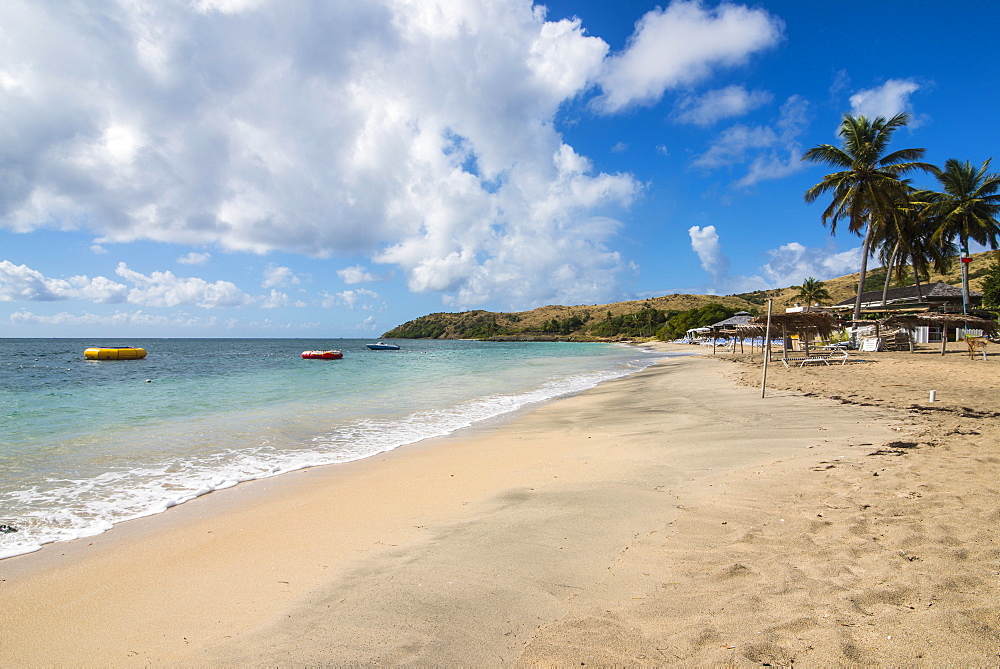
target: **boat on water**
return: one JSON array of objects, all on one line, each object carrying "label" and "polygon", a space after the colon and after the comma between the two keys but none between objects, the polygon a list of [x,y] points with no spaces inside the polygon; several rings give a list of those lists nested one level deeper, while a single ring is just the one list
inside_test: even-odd
[{"label": "boat on water", "polygon": [[324,359],[326,360],[339,359],[343,357],[343,353],[338,350],[313,350],[309,351],[303,351],[301,355],[303,359]]},{"label": "boat on water", "polygon": [[380,341],[374,344],[366,344],[367,348],[374,350],[398,350],[401,348],[397,345]]},{"label": "boat on water", "polygon": [[85,359],[98,360],[129,360],[142,359],[146,357],[147,353],[145,349],[136,347],[89,347],[84,352]]}]

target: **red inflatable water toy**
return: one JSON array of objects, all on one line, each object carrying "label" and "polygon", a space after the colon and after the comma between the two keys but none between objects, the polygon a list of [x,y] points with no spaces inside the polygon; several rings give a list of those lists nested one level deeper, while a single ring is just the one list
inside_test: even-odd
[{"label": "red inflatable water toy", "polygon": [[329,360],[334,359],[339,359],[343,357],[343,353],[338,350],[327,350],[325,351],[316,350],[312,351],[306,351],[302,352],[302,358],[311,359],[325,359]]}]

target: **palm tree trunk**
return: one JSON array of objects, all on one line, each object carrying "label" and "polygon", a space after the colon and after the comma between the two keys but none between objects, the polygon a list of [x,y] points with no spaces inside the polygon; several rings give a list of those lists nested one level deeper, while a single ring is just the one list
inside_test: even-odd
[{"label": "palm tree trunk", "polygon": [[913,267],[915,284],[918,298],[918,301],[922,302],[923,300],[922,289],[920,281],[920,275],[918,270],[916,261],[915,256],[911,256],[912,264]]},{"label": "palm tree trunk", "polygon": [[889,287],[892,272],[896,263],[897,255],[901,243],[897,241],[896,245],[888,262],[886,275],[884,283],[881,303],[883,307],[886,305],[887,299],[887,294]]},{"label": "palm tree trunk", "polygon": [[859,273],[859,281],[856,299],[854,307],[853,318],[854,321],[859,321],[860,319],[862,294],[867,272],[867,265],[871,238],[872,230],[871,220],[867,224],[862,250],[862,256],[861,267]]},{"label": "palm tree trunk", "polygon": [[963,314],[968,314],[967,307],[969,301],[969,281],[968,262],[966,262],[968,255],[968,242],[967,238],[963,236],[961,240],[961,270],[962,286],[963,308]]}]

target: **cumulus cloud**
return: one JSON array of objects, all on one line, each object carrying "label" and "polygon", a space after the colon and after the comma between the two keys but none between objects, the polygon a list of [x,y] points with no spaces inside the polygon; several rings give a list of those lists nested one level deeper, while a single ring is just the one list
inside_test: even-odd
[{"label": "cumulus cloud", "polygon": [[103,277],[90,278],[83,276],[74,276],[68,279],[57,279],[46,277],[40,272],[24,265],[16,265],[4,259],[0,264],[0,301],[8,302],[17,301],[54,301],[81,298],[95,302],[108,303],[127,302],[128,287]]},{"label": "cumulus cloud", "polygon": [[699,258],[702,267],[711,277],[711,286],[705,290],[710,294],[742,292],[799,285],[806,277],[814,277],[821,280],[859,271],[861,258],[861,248],[857,247],[846,251],[835,251],[805,246],[797,242],[789,242],[766,252],[768,260],[759,270],[760,274],[729,276],[730,262],[723,250],[721,240],[715,227],[710,225],[705,227],[693,226],[688,230],[692,249]]},{"label": "cumulus cloud", "polygon": [[278,266],[273,264],[269,264],[265,267],[264,274],[264,280],[261,286],[265,288],[277,287],[300,284],[301,280],[290,268],[283,266]]},{"label": "cumulus cloud", "polygon": [[812,277],[822,280],[859,271],[861,263],[861,246],[846,251],[831,253],[823,249],[806,247],[796,242],[791,242],[767,252],[769,259],[762,269],[768,281],[772,286],[781,287],[793,285],[800,285],[805,278]]},{"label": "cumulus cloud", "polygon": [[[166,0],[157,3],[67,4],[53,0],[9,0],[0,11],[5,39],[0,42],[0,91],[7,121],[0,130],[0,227],[16,231],[84,228],[96,235],[95,245],[147,240],[256,253],[279,251],[316,257],[359,256],[400,267],[413,291],[440,291],[448,303],[463,307],[497,299],[516,309],[547,301],[597,301],[613,297],[617,278],[630,264],[612,248],[620,217],[643,187],[631,174],[603,174],[566,143],[556,128],[557,112],[569,101],[596,91],[596,108],[606,113],[656,101],[669,89],[703,80],[718,68],[736,66],[779,41],[784,26],[766,11],[725,3],[711,9],[695,1],[677,0],[640,18],[625,50],[611,54],[605,40],[587,33],[579,19],[546,20],[544,8],[526,0],[479,2],[384,0],[290,4],[272,0]],[[196,303],[223,304],[247,297],[215,284],[189,285]],[[163,276],[149,300],[181,299],[179,279]],[[759,104],[759,93],[729,91],[728,114]],[[209,255],[190,254],[177,262],[196,265]],[[282,276],[265,277],[265,288],[279,288]],[[365,275],[345,270],[348,283]],[[59,294],[52,285],[37,294]]]},{"label": "cumulus cloud", "polygon": [[609,114],[631,105],[657,102],[666,90],[696,82],[709,76],[715,67],[741,65],[753,54],[777,44],[781,37],[784,26],[780,20],[764,11],[727,3],[710,10],[697,1],[674,0],[666,9],[657,8],[649,12],[639,20],[625,51],[610,57],[599,80],[604,93],[595,100],[596,107]]},{"label": "cumulus cloud", "polygon": [[202,253],[192,251],[176,260],[179,264],[196,265],[202,265],[208,262],[211,257],[211,254],[206,252]]},{"label": "cumulus cloud", "polygon": [[292,306],[292,307],[301,308],[308,306],[306,302],[299,300],[293,300],[288,294],[272,288],[268,294],[259,298],[258,303],[262,308],[269,309]]},{"label": "cumulus cloud", "polygon": [[723,253],[719,238],[715,226],[710,225],[705,227],[693,226],[688,230],[692,248],[698,256],[703,269],[711,275],[716,282],[726,278],[729,270],[729,260]]},{"label": "cumulus cloud", "polygon": [[250,302],[250,297],[244,293],[232,282],[224,281],[208,282],[200,278],[181,278],[168,271],[162,272],[154,272],[149,275],[145,275],[130,269],[123,261],[116,267],[116,274],[135,285],[128,293],[128,303],[146,306],[161,306],[172,307],[180,305],[194,305],[205,308],[233,307],[242,306]]},{"label": "cumulus cloud", "polygon": [[700,96],[691,96],[683,98],[679,103],[675,117],[678,122],[704,126],[712,125],[722,119],[740,116],[769,102],[773,96],[765,91],[748,91],[742,86],[734,85],[721,89],[710,91]]},{"label": "cumulus cloud", "polygon": [[356,265],[336,271],[338,275],[346,283],[350,285],[354,284],[378,281],[383,278],[369,271],[361,265]]},{"label": "cumulus cloud", "polygon": [[143,306],[172,307],[182,305],[193,305],[205,308],[230,307],[242,306],[251,302],[251,298],[229,281],[208,282],[199,278],[180,278],[169,272],[154,272],[148,276],[129,269],[125,263],[118,263],[115,273],[133,287],[102,277],[75,276],[65,279],[50,278],[31,268],[0,260],[0,301],[51,301],[77,299],[98,303],[126,303]]},{"label": "cumulus cloud", "polygon": [[[0,154],[4,167],[0,225],[12,231],[85,228],[97,235],[96,244],[149,240],[261,253],[278,250],[318,257],[358,254],[403,267],[412,290],[445,291],[454,303],[505,297],[514,284],[519,300],[544,300],[588,285],[599,291],[626,263],[606,248],[607,234],[640,187],[631,175],[576,169],[553,120],[561,105],[591,88],[604,70],[609,45],[586,33],[579,20],[550,21],[527,0],[468,3],[399,0],[291,5],[273,0],[211,0],[67,6],[54,0],[13,0],[2,9],[5,39],[0,42],[0,89],[7,119]],[[536,253],[528,275],[516,263],[515,243],[525,238],[523,214],[542,238],[567,238],[574,255]],[[721,56],[712,51],[701,57],[709,64],[738,60],[739,45]],[[729,11],[707,17],[725,33]],[[193,265],[200,257],[192,254],[179,262]],[[208,302],[238,299],[235,292]]]},{"label": "cumulus cloud", "polygon": [[334,294],[325,291],[321,293],[322,305],[326,308],[337,306],[343,306],[353,310],[357,309],[368,310],[372,310],[379,306],[375,303],[380,299],[378,293],[365,289],[354,289],[339,292]]},{"label": "cumulus cloud", "polygon": [[921,87],[915,81],[906,79],[890,79],[880,86],[874,88],[862,90],[850,97],[851,114],[855,116],[864,116],[871,118],[878,116],[889,118],[899,113],[911,111],[910,96]]}]

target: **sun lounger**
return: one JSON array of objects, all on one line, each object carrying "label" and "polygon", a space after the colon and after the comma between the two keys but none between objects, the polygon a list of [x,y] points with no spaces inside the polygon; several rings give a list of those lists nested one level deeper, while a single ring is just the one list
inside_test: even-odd
[{"label": "sun lounger", "polygon": [[782,358],[781,360],[785,367],[791,367],[791,363],[798,363],[798,367],[804,367],[805,364],[812,363],[822,363],[829,366],[831,360],[835,362],[839,361],[841,365],[845,365],[850,354],[845,350],[822,350],[820,351],[812,351],[808,356],[798,357]]}]

